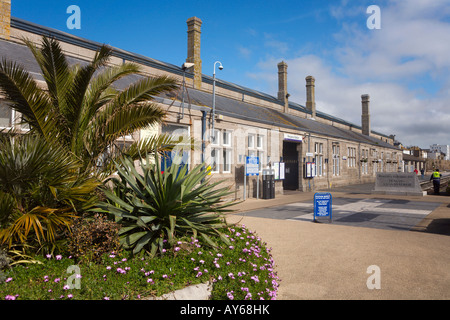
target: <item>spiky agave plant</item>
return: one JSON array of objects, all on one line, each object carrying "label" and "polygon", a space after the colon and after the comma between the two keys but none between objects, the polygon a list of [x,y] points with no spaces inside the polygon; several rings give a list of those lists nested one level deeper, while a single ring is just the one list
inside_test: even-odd
[{"label": "spiky agave plant", "polygon": [[131,250],[134,255],[144,250],[153,255],[163,252],[165,239],[169,245],[173,245],[178,238],[186,235],[199,236],[212,246],[218,246],[213,238],[218,237],[229,244],[229,239],[222,234],[220,229],[228,226],[224,214],[231,211],[229,207],[235,202],[223,200],[230,192],[228,187],[217,187],[222,181],[210,183],[209,172],[204,164],[196,166],[188,171],[187,165],[180,166],[174,162],[162,172],[157,155],[154,159],[148,158],[140,160],[138,170],[130,157],[124,157],[117,165],[118,177],[109,178],[114,188],[105,190],[107,200],[99,205],[101,211],[113,214],[121,225],[120,233],[122,247]]}]

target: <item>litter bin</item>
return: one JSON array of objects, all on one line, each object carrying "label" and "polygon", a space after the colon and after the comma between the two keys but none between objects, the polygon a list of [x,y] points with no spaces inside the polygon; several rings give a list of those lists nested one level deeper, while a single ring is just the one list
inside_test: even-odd
[{"label": "litter bin", "polygon": [[275,198],[275,185],[274,174],[274,170],[270,169],[263,169],[262,175],[263,175],[262,183],[263,199],[271,199]]}]

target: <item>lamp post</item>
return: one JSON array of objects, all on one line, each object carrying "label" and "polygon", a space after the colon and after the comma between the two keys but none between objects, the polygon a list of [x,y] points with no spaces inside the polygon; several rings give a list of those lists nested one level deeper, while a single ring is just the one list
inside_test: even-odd
[{"label": "lamp post", "polygon": [[214,64],[213,77],[213,93],[212,112],[212,136],[213,134],[215,139],[214,125],[215,123],[215,84],[216,80],[215,75],[215,70],[216,64],[220,64],[218,68],[221,70],[223,69],[222,63],[220,61],[216,61]]}]

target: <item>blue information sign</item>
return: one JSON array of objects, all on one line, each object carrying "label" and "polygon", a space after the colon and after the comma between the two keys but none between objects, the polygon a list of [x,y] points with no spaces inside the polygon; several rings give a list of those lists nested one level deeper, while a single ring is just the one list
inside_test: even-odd
[{"label": "blue information sign", "polygon": [[330,193],[315,193],[314,196],[314,221],[316,221],[317,216],[321,218],[325,217],[329,217],[330,223],[332,220],[332,197]]},{"label": "blue information sign", "polygon": [[246,157],[246,161],[245,172],[246,176],[251,176],[255,175],[258,176],[259,174],[259,157],[253,156],[248,156]]}]

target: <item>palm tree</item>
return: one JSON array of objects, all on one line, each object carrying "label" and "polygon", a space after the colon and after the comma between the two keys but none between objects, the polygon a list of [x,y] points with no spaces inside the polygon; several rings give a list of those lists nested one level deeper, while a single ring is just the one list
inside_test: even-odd
[{"label": "palm tree", "polygon": [[[0,64],[0,91],[5,97],[11,107],[23,115],[23,121],[30,126],[30,133],[40,135],[50,144],[60,144],[78,158],[84,164],[84,170],[100,172],[105,170],[109,167],[104,165],[100,171],[96,167],[107,155],[111,156],[111,150],[118,138],[132,133],[139,129],[161,122],[166,113],[152,101],[154,95],[175,90],[178,86],[175,79],[167,76],[162,76],[151,78],[143,76],[142,69],[137,65],[129,62],[116,66],[109,66],[108,62],[112,54],[112,49],[104,44],[97,52],[91,62],[84,65],[70,65],[58,41],[43,36],[40,48],[27,39],[23,40],[32,53],[41,70],[45,83],[45,87],[41,86],[23,67],[14,62],[2,60]],[[137,142],[121,150],[134,158],[140,153],[169,150],[174,143],[169,136],[161,136]],[[140,75],[141,79],[120,90],[115,87],[119,79]]]}]

